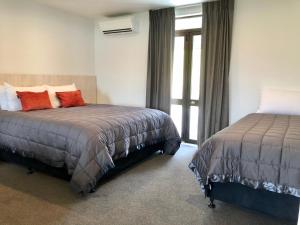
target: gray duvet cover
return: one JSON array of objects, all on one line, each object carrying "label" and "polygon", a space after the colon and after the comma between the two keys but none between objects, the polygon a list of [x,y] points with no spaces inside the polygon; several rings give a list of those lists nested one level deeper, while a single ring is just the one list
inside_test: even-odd
[{"label": "gray duvet cover", "polygon": [[193,157],[190,167],[203,187],[210,182],[237,182],[251,187],[257,189],[263,189],[279,193],[289,194],[300,198],[300,116],[277,115],[267,114],[250,114],[233,125],[219,132],[206,141]]},{"label": "gray duvet cover", "polygon": [[0,146],[7,148],[26,157],[34,158],[53,167],[66,167],[71,177],[71,185],[74,190],[78,192],[88,192],[95,186],[97,182],[109,169],[114,167],[114,161],[127,156],[130,150],[158,143],[164,143],[164,151],[168,154],[174,154],[178,149],[180,145],[180,138],[174,124],[169,116],[161,111],[149,109],[132,107],[126,107],[107,105],[86,105],[88,106],[60,109],[43,110],[28,112],[14,112],[0,111]]}]

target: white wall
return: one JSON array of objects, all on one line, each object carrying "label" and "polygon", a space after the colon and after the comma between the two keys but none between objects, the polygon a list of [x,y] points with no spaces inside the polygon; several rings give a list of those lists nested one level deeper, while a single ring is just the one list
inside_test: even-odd
[{"label": "white wall", "polygon": [[110,35],[103,35],[96,25],[95,40],[95,69],[98,80],[98,87],[100,91],[98,98],[100,103],[117,104],[135,106],[145,106],[146,94],[147,63],[148,45],[149,19],[148,12],[140,13],[135,15],[139,25],[138,32],[132,34]]},{"label": "white wall", "polygon": [[[145,106],[149,17],[147,12],[136,14],[139,25],[139,32],[134,34],[110,36],[104,36],[98,29],[94,30],[94,21],[41,5],[29,0],[0,0],[0,73],[61,74],[96,74],[98,78],[99,102],[104,103],[141,106]],[[257,111],[261,89],[266,86],[293,89],[300,89],[300,25],[300,0],[236,0],[230,80],[230,87],[231,123],[245,115]]]},{"label": "white wall", "polygon": [[300,90],[300,0],[236,0],[233,39],[232,57],[231,64],[230,81],[231,123],[247,114],[257,110],[259,103],[260,94],[263,87],[270,87]]},{"label": "white wall", "polygon": [[91,20],[38,4],[30,0],[0,0],[0,73],[56,74],[94,75],[94,22]]}]

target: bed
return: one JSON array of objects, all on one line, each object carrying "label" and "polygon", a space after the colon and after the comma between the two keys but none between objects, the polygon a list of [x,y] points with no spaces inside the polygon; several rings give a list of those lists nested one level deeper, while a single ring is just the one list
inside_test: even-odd
[{"label": "bed", "polygon": [[41,75],[37,76],[27,75],[0,75],[0,82],[7,81],[16,85],[39,85],[44,83],[58,85],[74,82],[83,93],[85,99],[88,104],[84,106],[67,108],[59,108],[26,112],[19,111],[15,112],[0,110],[0,160],[18,162],[27,166],[49,171],[59,177],[64,177],[70,180],[71,187],[75,192],[85,194],[93,191],[100,179],[116,169],[120,164],[124,165],[123,160],[136,161],[143,158],[140,153],[144,156],[155,151],[161,151],[172,156],[179,149],[181,140],[173,121],[167,114],[158,110],[137,107],[91,104],[96,102],[97,89],[95,76],[65,76]]},{"label": "bed", "polygon": [[239,121],[209,138],[195,154],[189,166],[194,173],[202,188],[210,199],[210,207],[215,207],[213,200],[215,199],[237,204],[248,208],[257,210],[278,217],[297,221],[299,208],[300,186],[300,116],[282,115],[258,113],[254,113],[243,118]]}]

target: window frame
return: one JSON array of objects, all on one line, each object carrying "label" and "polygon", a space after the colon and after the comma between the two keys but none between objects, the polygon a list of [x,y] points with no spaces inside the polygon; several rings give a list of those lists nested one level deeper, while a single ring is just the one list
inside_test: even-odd
[{"label": "window frame", "polygon": [[[190,106],[199,106],[199,100],[191,100],[191,86],[192,68],[193,46],[193,36],[198,35],[202,35],[202,28],[195,28],[197,29],[176,30],[175,37],[185,36],[184,51],[184,58],[183,81],[183,94],[182,99],[175,99],[171,98],[171,105],[182,105],[182,126],[181,137],[184,142],[189,143],[196,144],[198,140],[193,140],[189,138],[190,134]],[[188,17],[181,17],[176,19],[190,18]],[[189,16],[192,17],[199,17],[199,15],[195,16]]]}]

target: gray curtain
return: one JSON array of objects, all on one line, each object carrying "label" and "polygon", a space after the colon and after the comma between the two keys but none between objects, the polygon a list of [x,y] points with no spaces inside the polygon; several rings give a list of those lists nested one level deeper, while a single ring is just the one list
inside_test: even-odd
[{"label": "gray curtain", "polygon": [[158,109],[165,112],[169,114],[170,113],[171,85],[171,79],[173,59],[173,55],[175,32],[175,12],[174,8],[167,8],[158,10],[150,11],[150,26],[149,35],[148,58],[148,71],[147,80],[146,107],[151,108]]},{"label": "gray curtain", "polygon": [[202,39],[202,50],[200,88],[199,124],[198,140],[200,145],[209,137],[227,126],[229,122],[229,72],[231,52],[232,28],[233,22],[234,0],[221,0],[218,1],[203,3],[203,16]]}]

